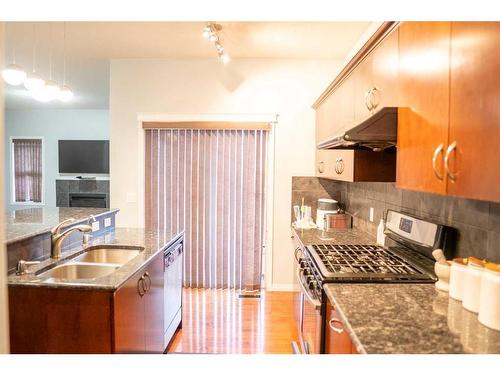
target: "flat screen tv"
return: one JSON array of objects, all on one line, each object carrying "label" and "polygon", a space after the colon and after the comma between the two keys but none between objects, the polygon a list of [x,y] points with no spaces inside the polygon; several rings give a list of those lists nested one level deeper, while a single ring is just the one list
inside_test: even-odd
[{"label": "flat screen tv", "polygon": [[109,174],[109,140],[59,140],[58,145],[59,167],[59,173],[103,174]]}]

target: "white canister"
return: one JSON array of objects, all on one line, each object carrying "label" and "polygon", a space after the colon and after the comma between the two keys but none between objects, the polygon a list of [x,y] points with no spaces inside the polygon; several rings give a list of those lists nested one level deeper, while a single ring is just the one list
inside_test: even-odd
[{"label": "white canister", "polygon": [[495,330],[500,330],[500,264],[486,263],[484,271],[482,275],[481,284],[478,321],[484,325]]},{"label": "white canister", "polygon": [[477,313],[479,310],[479,305],[481,282],[482,277],[484,270],[484,261],[474,257],[469,257],[468,262],[466,269],[464,278],[463,293],[462,304],[464,308],[472,312]]},{"label": "white canister", "polygon": [[467,265],[467,258],[455,258],[452,263],[450,272],[449,287],[449,296],[454,299],[460,301],[462,300],[463,292],[464,278]]}]

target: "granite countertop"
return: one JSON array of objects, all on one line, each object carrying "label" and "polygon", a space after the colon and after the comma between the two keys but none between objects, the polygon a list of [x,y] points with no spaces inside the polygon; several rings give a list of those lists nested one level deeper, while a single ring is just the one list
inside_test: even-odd
[{"label": "granite countertop", "polygon": [[447,293],[438,292],[432,284],[327,284],[324,288],[326,294],[344,321],[344,325],[359,353],[391,354],[400,353],[500,353],[500,332],[487,328],[477,321],[477,315],[464,309],[461,302],[449,298]]},{"label": "granite countertop", "polygon": [[5,234],[6,244],[8,244],[41,234],[50,232],[53,227],[59,223],[70,218],[76,219],[71,225],[88,220],[91,214],[96,217],[109,213],[117,212],[119,209],[94,208],[58,207],[45,207],[22,208],[8,211],[5,215],[6,223],[6,230]]},{"label": "granite countertop", "polygon": [[[115,231],[93,239],[85,246],[79,245],[73,248],[63,252],[63,258],[59,260],[47,259],[38,265],[29,267],[29,273],[21,276],[14,275],[8,276],[8,283],[10,287],[39,287],[60,288],[83,289],[116,290],[151,259],[171,243],[182,236],[184,232],[170,232],[166,231],[160,233],[140,228],[117,228]],[[122,245],[125,247],[140,247],[145,248],[139,255],[123,265],[110,275],[94,279],[81,279],[76,283],[70,283],[42,281],[36,274],[51,268],[55,265],[63,264],[78,255],[84,252],[87,248],[96,245]]]},{"label": "granite countertop", "polygon": [[304,247],[311,244],[349,244],[370,245],[374,245],[376,242],[375,238],[367,233],[355,228],[349,229],[334,229],[326,231],[315,229],[300,229],[292,226],[292,231]]}]

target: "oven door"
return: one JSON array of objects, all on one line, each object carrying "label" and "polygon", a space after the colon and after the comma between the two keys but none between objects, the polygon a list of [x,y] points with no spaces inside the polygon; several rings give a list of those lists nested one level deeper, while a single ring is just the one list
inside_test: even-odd
[{"label": "oven door", "polygon": [[297,273],[297,278],[299,282],[300,291],[301,315],[301,319],[299,335],[300,341],[300,349],[303,354],[319,354],[323,352],[323,325],[324,320],[322,314],[322,304],[320,300],[312,294],[301,271],[299,269]]}]

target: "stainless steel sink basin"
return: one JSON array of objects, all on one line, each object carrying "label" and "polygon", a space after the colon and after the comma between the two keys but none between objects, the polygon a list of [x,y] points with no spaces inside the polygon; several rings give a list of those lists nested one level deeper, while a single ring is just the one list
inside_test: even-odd
[{"label": "stainless steel sink basin", "polygon": [[122,265],[128,262],[137,256],[144,249],[140,248],[124,248],[102,247],[97,247],[95,248],[90,248],[89,250],[73,259],[77,262],[100,263],[106,263],[111,264]]},{"label": "stainless steel sink basin", "polygon": [[119,268],[119,265],[94,264],[70,262],[53,268],[40,274],[39,277],[46,280],[44,281],[50,281],[54,279],[65,279],[69,280],[88,279],[92,279],[109,275]]}]

